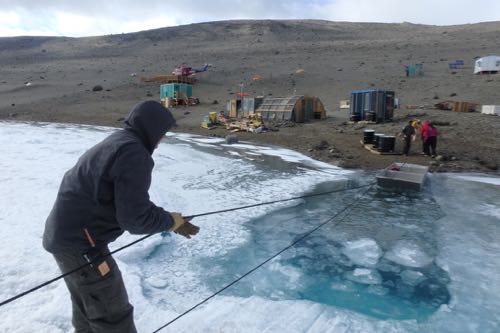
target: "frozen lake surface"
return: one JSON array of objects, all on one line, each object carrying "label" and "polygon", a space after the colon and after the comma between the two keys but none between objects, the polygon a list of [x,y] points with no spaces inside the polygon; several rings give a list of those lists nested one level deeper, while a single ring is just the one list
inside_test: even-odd
[{"label": "frozen lake surface", "polygon": [[[199,235],[189,241],[173,235],[156,236],[116,254],[135,312],[136,324],[140,332],[151,332],[218,290],[290,244],[352,203],[349,210],[230,288],[163,330],[169,332],[500,332],[500,178],[477,174],[436,174],[430,176],[422,193],[398,193],[385,191],[375,187],[333,194],[199,218],[192,221],[202,227]],[[187,215],[371,183],[374,179],[372,174],[344,170],[314,160],[290,150],[246,144],[225,145],[222,139],[177,134],[168,136],[153,155],[156,164],[150,193],[153,201],[169,210],[182,212]],[[113,129],[73,125],[12,123],[0,122],[0,258],[2,263],[0,275],[0,301],[61,274],[51,256],[42,249],[41,240],[45,219],[52,206],[62,176],[84,151],[111,133]],[[0,308],[0,332],[70,332],[70,300],[64,282],[60,281]],[[113,250],[138,237],[126,234],[110,245]]]}]

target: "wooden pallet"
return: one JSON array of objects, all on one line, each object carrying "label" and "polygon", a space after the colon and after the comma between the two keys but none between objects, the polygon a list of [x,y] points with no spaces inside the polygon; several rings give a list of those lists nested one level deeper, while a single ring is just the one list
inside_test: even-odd
[{"label": "wooden pallet", "polygon": [[372,153],[379,155],[402,155],[402,153],[394,152],[381,152],[375,149],[374,149],[372,144],[364,144],[362,140],[360,140],[361,145],[363,145],[365,149],[369,150]]}]

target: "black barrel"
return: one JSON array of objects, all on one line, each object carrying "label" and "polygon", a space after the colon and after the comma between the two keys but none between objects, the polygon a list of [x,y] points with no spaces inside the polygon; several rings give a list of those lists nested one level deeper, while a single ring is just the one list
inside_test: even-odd
[{"label": "black barrel", "polygon": [[361,120],[361,118],[359,114],[352,114],[350,117],[350,121],[357,122]]},{"label": "black barrel", "polygon": [[365,119],[363,120],[370,121],[374,122],[376,120],[376,116],[375,112],[370,112],[372,111],[365,113],[364,116]]},{"label": "black barrel", "polygon": [[381,152],[393,152],[395,147],[395,137],[393,136],[381,136],[379,140],[377,150]]},{"label": "black barrel", "polygon": [[380,138],[384,136],[384,134],[380,133],[375,133],[374,135],[373,144],[373,148],[378,148],[379,144]]},{"label": "black barrel", "polygon": [[366,144],[372,144],[374,139],[375,133],[375,131],[371,129],[365,129],[363,132],[363,143]]}]

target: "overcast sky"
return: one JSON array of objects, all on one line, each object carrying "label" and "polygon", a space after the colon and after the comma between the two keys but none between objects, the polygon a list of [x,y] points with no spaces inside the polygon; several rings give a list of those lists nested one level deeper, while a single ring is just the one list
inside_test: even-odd
[{"label": "overcast sky", "polygon": [[407,22],[437,25],[444,25],[474,23],[488,21],[500,21],[500,0],[282,0],[193,0],[189,1],[157,0],[27,0],[0,0],[0,36],[39,35],[62,36],[71,36],[76,37],[123,33],[184,24],[219,20],[242,19],[322,19],[334,21],[373,22]]}]

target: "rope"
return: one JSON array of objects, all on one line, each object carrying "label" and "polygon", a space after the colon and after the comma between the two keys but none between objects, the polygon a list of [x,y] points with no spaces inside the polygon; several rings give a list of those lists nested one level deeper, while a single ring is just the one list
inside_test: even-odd
[{"label": "rope", "polygon": [[[148,234],[134,241],[112,251],[106,254],[96,258],[85,264],[38,285],[32,288],[0,302],[0,307],[12,302],[33,292],[57,281],[84,268],[96,263],[111,255],[121,251],[150,237],[156,234]],[[260,203],[226,209],[187,216],[186,218],[190,219],[198,217],[223,213],[272,204],[306,198],[353,190],[374,185],[373,184],[362,185],[357,187],[341,189],[318,193],[300,196]]]},{"label": "rope", "polygon": [[[329,223],[333,221],[337,217],[352,207],[357,201],[353,200],[350,204],[346,206],[336,214],[325,221],[304,234],[296,240],[284,248],[267,259],[251,269],[242,275],[225,286],[179,315],[157,329],[152,333],[156,333],[170,325],[176,321],[189,313],[198,307],[232,286],[264,265],[306,238],[317,230]],[[348,215],[347,213],[345,216],[340,219],[333,225],[334,227],[340,224]],[[374,184],[372,183],[368,189],[364,191],[361,197],[365,195],[370,189]]]}]

